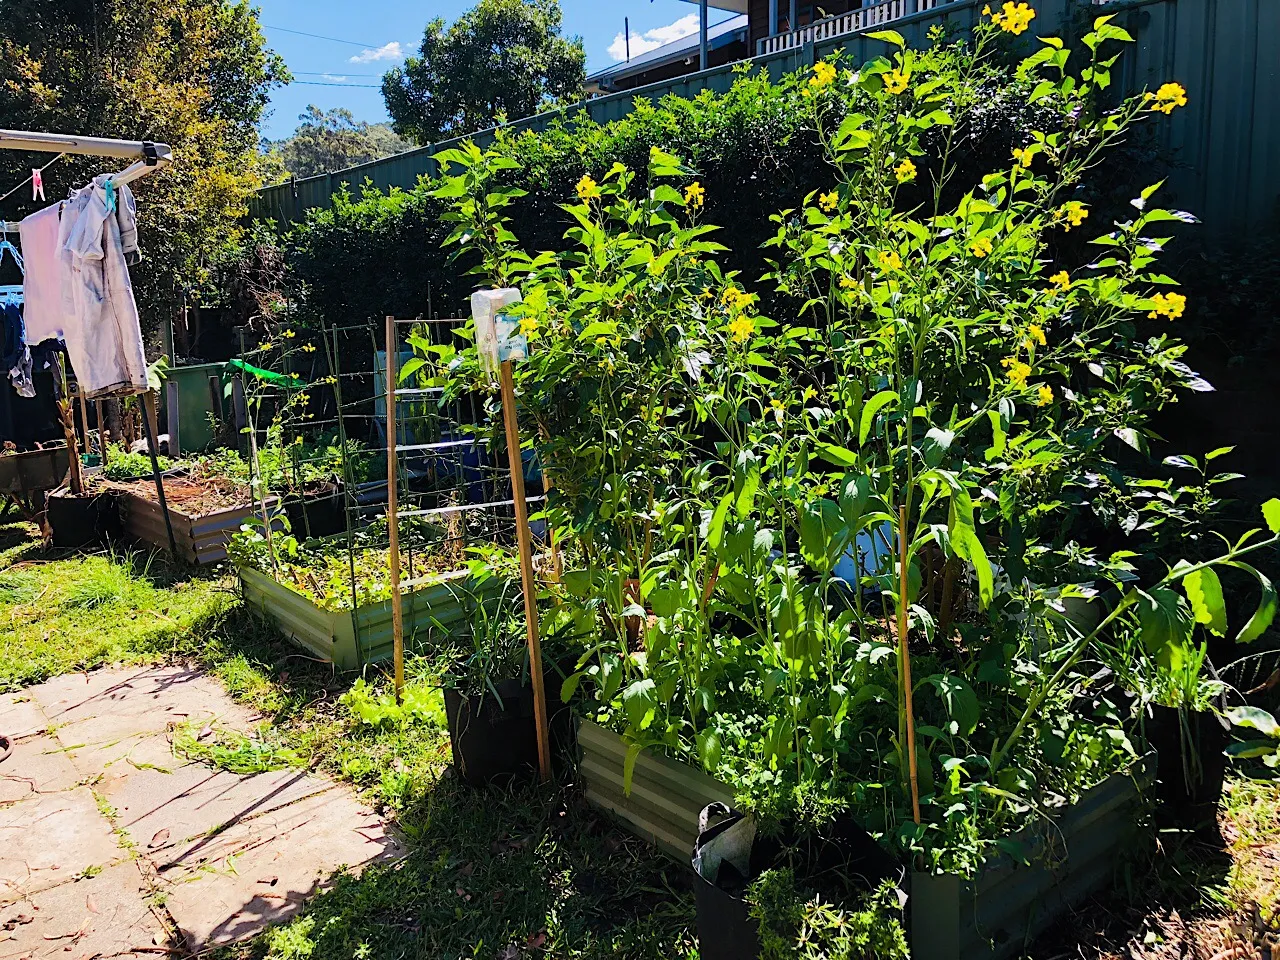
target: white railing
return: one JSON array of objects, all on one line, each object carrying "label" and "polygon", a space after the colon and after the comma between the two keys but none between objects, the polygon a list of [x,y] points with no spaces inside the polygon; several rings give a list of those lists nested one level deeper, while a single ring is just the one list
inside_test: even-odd
[{"label": "white railing", "polygon": [[811,42],[818,43],[852,33],[886,24],[913,13],[930,10],[946,4],[951,0],[879,0],[857,10],[825,18],[795,30],[764,38],[757,43],[757,55],[762,56],[797,48]]}]

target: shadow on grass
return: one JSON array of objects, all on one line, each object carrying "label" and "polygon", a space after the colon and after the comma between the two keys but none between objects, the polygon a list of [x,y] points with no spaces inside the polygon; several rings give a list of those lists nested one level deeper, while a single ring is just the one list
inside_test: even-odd
[{"label": "shadow on grass", "polygon": [[[1198,917],[1219,915],[1222,907],[1212,901],[1211,892],[1224,889],[1234,861],[1215,825],[1200,832],[1163,831],[1134,851],[1118,866],[1115,887],[1083,902],[1041,936],[1027,955],[1031,960],[1055,960],[1066,957],[1094,960],[1113,957],[1176,958],[1201,956],[1191,925]],[[1142,944],[1136,955],[1129,945]]]},{"label": "shadow on grass", "polygon": [[258,955],[287,943],[316,957],[431,958],[475,957],[502,960],[537,956],[673,960],[690,955],[693,905],[684,872],[591,813],[572,786],[475,789],[447,776],[403,812],[400,821],[411,853],[396,866],[370,868],[361,877],[341,876],[287,925],[269,933],[243,952]]}]

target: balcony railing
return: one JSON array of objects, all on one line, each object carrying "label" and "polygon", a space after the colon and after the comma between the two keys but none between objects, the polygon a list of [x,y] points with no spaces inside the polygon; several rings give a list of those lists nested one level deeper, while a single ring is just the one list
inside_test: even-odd
[{"label": "balcony railing", "polygon": [[911,14],[945,5],[951,0],[879,0],[854,11],[825,18],[798,29],[760,39],[757,44],[757,55],[761,56],[801,47],[810,42],[820,42],[889,23]]}]

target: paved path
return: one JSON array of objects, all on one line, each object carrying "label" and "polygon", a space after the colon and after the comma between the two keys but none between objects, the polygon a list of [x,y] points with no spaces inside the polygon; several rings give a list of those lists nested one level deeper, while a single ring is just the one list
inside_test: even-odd
[{"label": "paved path", "polygon": [[0,960],[178,956],[247,937],[291,915],[345,866],[354,869],[400,856],[403,845],[347,788],[294,770],[243,776],[175,758],[169,741],[173,726],[189,722],[249,732],[260,718],[232,701],[218,683],[196,669],[168,666],[66,675],[14,695],[0,696],[0,731],[17,740],[12,757],[0,765]]}]

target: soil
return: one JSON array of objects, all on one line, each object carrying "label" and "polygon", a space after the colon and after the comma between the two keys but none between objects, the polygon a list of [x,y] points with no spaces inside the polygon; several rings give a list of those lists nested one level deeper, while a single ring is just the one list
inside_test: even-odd
[{"label": "soil", "polygon": [[[202,516],[222,510],[247,506],[251,503],[251,492],[247,485],[223,476],[169,476],[162,479],[167,504],[170,508],[189,516]],[[140,480],[116,482],[111,484],[117,488],[134,494],[154,503],[159,501],[153,479]]]}]

